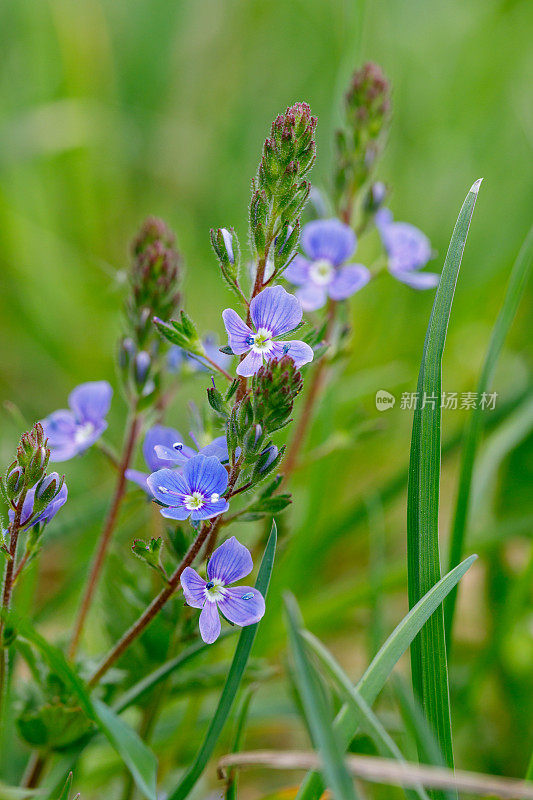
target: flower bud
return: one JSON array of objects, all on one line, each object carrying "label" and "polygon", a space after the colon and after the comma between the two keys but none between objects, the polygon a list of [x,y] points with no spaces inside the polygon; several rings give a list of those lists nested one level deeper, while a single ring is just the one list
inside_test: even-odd
[{"label": "flower bud", "polygon": [[287,424],[293,408],[294,400],[303,387],[302,376],[295,366],[293,360],[287,356],[283,356],[280,360],[273,359],[262,366],[254,376],[252,394],[254,410],[254,419],[262,424],[265,434],[275,431]]},{"label": "flower bud", "polygon": [[24,483],[24,470],[19,466],[15,466],[8,474],[5,481],[5,488],[8,499],[13,500],[19,495]]},{"label": "flower bud", "polygon": [[139,351],[135,357],[134,362],[134,377],[136,385],[140,388],[144,386],[151,364],[151,358],[148,352],[144,351]]},{"label": "flower bud", "polygon": [[132,337],[123,337],[120,343],[119,348],[118,359],[119,367],[123,370],[127,370],[129,367],[136,352],[136,347]]}]

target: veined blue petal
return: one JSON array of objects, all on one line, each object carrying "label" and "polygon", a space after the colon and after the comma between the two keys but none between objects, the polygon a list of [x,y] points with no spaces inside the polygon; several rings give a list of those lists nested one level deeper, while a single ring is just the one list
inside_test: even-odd
[{"label": "veined blue petal", "polygon": [[281,286],[267,287],[250,302],[250,315],[256,329],[264,328],[270,332],[273,337],[288,333],[298,326],[302,318],[302,306],[296,297],[290,294]]},{"label": "veined blue petal", "polygon": [[208,563],[207,574],[210,580],[216,579],[221,581],[224,586],[231,584],[249,575],[253,568],[253,563],[251,555],[248,549],[232,536],[216,549]]},{"label": "veined blue petal", "polygon": [[304,226],[301,239],[303,248],[308,257],[312,260],[326,259],[334,265],[338,266],[348,259],[355,251],[357,242],[356,235],[352,229],[336,218],[326,220],[315,220]]}]

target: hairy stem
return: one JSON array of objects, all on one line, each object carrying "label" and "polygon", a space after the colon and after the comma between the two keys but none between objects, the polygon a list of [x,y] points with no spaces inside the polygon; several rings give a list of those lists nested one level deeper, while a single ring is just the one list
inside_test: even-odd
[{"label": "hairy stem", "polygon": [[134,412],[127,434],[123,453],[118,470],[117,481],[113,498],[99,541],[89,577],[76,621],[68,653],[70,660],[75,656],[80,640],[88,613],[92,603],[118,516],[126,488],[126,480],[125,473],[130,464],[137,439],[141,426],[141,417]]},{"label": "hairy stem", "polygon": [[5,628],[5,615],[9,611],[14,581],[14,572],[19,534],[20,534],[22,510],[28,489],[22,491],[16,507],[13,521],[9,526],[9,556],[6,563],[2,597],[2,614],[0,618],[0,736],[3,730],[3,715],[7,690],[7,681],[9,664],[7,648],[2,646],[2,639]]}]

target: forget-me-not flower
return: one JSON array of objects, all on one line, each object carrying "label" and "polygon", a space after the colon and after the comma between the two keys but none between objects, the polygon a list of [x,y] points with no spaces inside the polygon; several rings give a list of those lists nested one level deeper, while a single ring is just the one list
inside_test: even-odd
[{"label": "forget-me-not flower", "polygon": [[157,424],[151,427],[146,433],[142,450],[149,472],[146,473],[135,469],[128,469],[125,474],[127,479],[136,483],[147,492],[151,493],[147,483],[148,475],[161,469],[182,466],[186,461],[199,453],[208,456],[215,456],[222,462],[227,462],[229,458],[226,437],[222,436],[216,437],[211,443],[201,447],[193,433],[188,434],[195,444],[196,449],[187,445],[179,431],[173,428]]},{"label": "forget-me-not flower", "polygon": [[[60,476],[56,472],[52,472],[46,478],[40,487],[36,485],[29,489],[27,493],[22,507],[21,518],[21,527],[32,527],[41,523],[48,524],[58,511],[66,502],[68,495],[67,485],[63,482],[61,489],[45,508],[33,520],[32,518],[35,500],[35,495],[38,488],[40,495],[49,486],[52,481],[56,481],[57,486],[61,480]],[[8,514],[11,523],[14,519],[14,513],[13,509],[9,509]]]},{"label": "forget-me-not flower", "polygon": [[153,496],[166,507],[160,509],[162,516],[172,519],[184,520],[190,517],[192,521],[202,520],[217,516],[228,509],[229,504],[221,495],[225,492],[228,482],[228,473],[217,457],[198,454],[187,460],[181,471],[165,468],[152,473],[147,479],[148,486]]},{"label": "forget-me-not flower", "polygon": [[343,224],[339,219],[334,219],[312,221],[304,227],[301,238],[302,246],[307,258],[298,254],[285,270],[283,276],[298,287],[296,294],[304,310],[309,311],[316,310],[324,305],[328,297],[336,301],[344,300],[355,293],[369,282],[371,276],[369,270],[364,265],[353,263],[345,263],[354,253],[357,242],[356,235],[350,226]]},{"label": "forget-me-not flower", "polygon": [[248,354],[237,367],[237,374],[246,377],[254,375],[262,365],[264,360],[279,359],[286,354],[293,360],[297,368],[313,360],[313,349],[303,341],[277,341],[277,337],[285,335],[295,329],[301,321],[303,314],[301,304],[295,296],[290,294],[281,286],[264,288],[250,303],[250,315],[255,331],[246,325],[233,309],[226,309],[223,313],[223,319],[228,335],[228,343],[236,355]]},{"label": "forget-me-not flower", "polygon": [[262,618],[265,612],[265,600],[257,589],[246,586],[233,587],[229,585],[247,576],[252,570],[253,564],[251,555],[247,548],[238,542],[235,537],[231,537],[215,550],[207,566],[207,581],[203,580],[193,568],[187,566],[181,576],[181,582],[186,602],[192,607],[202,609],[199,620],[200,633],[204,642],[213,643],[219,636],[221,629],[219,611],[230,622],[242,627],[256,623]]},{"label": "forget-me-not flower", "polygon": [[[168,352],[167,359],[167,368],[171,373],[179,372],[184,365],[192,372],[201,371],[212,371],[212,366],[207,362],[203,361],[201,356],[193,356],[185,351],[177,345],[172,345]],[[202,340],[202,344],[208,357],[223,370],[227,370],[230,365],[232,357],[230,355],[220,352],[217,337],[212,334],[207,334]]]},{"label": "forget-me-not flower", "polygon": [[376,214],[375,221],[388,257],[388,268],[391,274],[399,280],[413,288],[421,290],[434,288],[439,282],[440,277],[437,273],[419,272],[433,256],[431,245],[426,235],[412,224],[404,222],[394,222],[392,214],[388,208],[382,208]]},{"label": "forget-me-not flower", "polygon": [[106,381],[96,381],[80,384],[71,392],[68,399],[69,409],[62,409],[54,412],[41,421],[50,451],[50,461],[55,462],[68,460],[89,448],[101,435],[107,427],[106,416],[109,411],[113,390],[110,384]]}]

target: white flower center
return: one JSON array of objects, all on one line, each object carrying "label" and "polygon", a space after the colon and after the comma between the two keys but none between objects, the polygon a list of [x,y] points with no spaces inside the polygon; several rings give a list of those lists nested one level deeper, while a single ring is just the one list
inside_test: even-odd
[{"label": "white flower center", "polygon": [[87,422],[83,424],[76,427],[75,436],[75,443],[78,445],[82,445],[89,440],[93,433],[95,428],[94,424],[90,422]]},{"label": "white flower center", "polygon": [[331,262],[326,259],[319,259],[311,264],[309,272],[310,277],[316,284],[323,285],[329,284],[332,280],[335,272],[334,267]]},{"label": "white flower center", "polygon": [[196,491],[191,494],[184,496],[184,504],[187,510],[197,510],[203,507],[205,499],[202,493]]},{"label": "white flower center", "polygon": [[219,579],[214,579],[207,582],[204,590],[205,596],[207,601],[212,602],[216,602],[220,600],[224,597],[226,593],[224,587],[222,583]]},{"label": "white flower center", "polygon": [[273,346],[272,335],[270,331],[265,328],[259,328],[257,332],[253,337],[252,350],[262,354],[270,352]]}]

